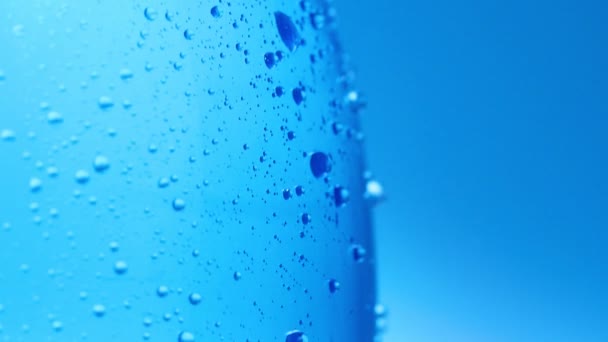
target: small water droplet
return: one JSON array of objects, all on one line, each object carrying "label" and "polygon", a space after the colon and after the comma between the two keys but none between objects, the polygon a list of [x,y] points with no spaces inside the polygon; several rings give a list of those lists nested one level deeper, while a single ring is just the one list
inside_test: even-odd
[{"label": "small water droplet", "polygon": [[117,261],[114,265],[114,270],[116,274],[121,275],[125,274],[127,271],[128,270],[128,266],[126,262],[121,260],[119,261]]},{"label": "small water droplet", "polygon": [[123,80],[127,80],[133,78],[133,73],[130,69],[126,68],[124,68],[120,70],[119,74],[121,79]]},{"label": "small water droplet", "polygon": [[62,321],[56,320],[52,322],[52,328],[57,332],[61,331],[63,328],[63,323],[61,322]]},{"label": "small water droplet", "polygon": [[202,300],[202,296],[198,293],[191,293],[189,296],[189,302],[193,305],[199,305]]},{"label": "small water droplet", "polygon": [[351,248],[352,257],[355,262],[360,263],[364,262],[367,254],[367,252],[365,248],[359,245],[353,245]]},{"label": "small water droplet", "polygon": [[269,53],[265,53],[264,58],[265,65],[266,65],[268,69],[270,69],[274,67],[276,65],[277,61],[275,54],[272,52],[267,52]]},{"label": "small water droplet", "polygon": [[113,107],[114,103],[112,99],[110,97],[106,96],[101,96],[98,100],[98,104],[99,108],[103,110],[107,110]]},{"label": "small water droplet", "polygon": [[183,33],[184,38],[188,40],[192,40],[192,39],[194,35],[191,30],[186,29]]},{"label": "small water droplet", "polygon": [[294,101],[297,105],[299,105],[304,101],[305,95],[304,91],[302,88],[298,87],[293,89],[292,94]]},{"label": "small water droplet", "polygon": [[166,286],[162,285],[158,287],[156,291],[157,295],[162,298],[167,296],[169,292],[169,288]]},{"label": "small water droplet", "polygon": [[302,223],[306,225],[310,223],[312,218],[311,219],[311,215],[307,213],[303,213],[301,219],[302,219]]},{"label": "small water droplet", "polygon": [[221,13],[218,7],[219,6],[213,6],[210,11],[211,15],[215,18],[219,18],[221,15]]},{"label": "small water droplet", "polygon": [[47,114],[47,122],[51,124],[59,124],[63,122],[63,117],[60,113],[55,111],[52,111]]},{"label": "small water droplet", "polygon": [[242,274],[240,272],[236,271],[235,273],[234,271],[233,278],[236,282],[237,281],[241,279],[242,278]]},{"label": "small water droplet", "polygon": [[178,342],[191,342],[195,341],[195,339],[194,334],[191,333],[187,331],[181,331],[178,337]]},{"label": "small water droplet", "polygon": [[90,179],[90,176],[88,172],[84,170],[77,170],[75,174],[75,179],[78,183],[83,184],[87,183]]},{"label": "small water droplet", "polygon": [[94,315],[98,317],[102,317],[105,315],[106,311],[106,309],[104,305],[100,304],[97,304],[93,306],[93,311]]},{"label": "small water droplet", "polygon": [[172,205],[174,210],[177,211],[181,211],[185,208],[186,204],[184,200],[180,198],[177,198],[173,200]]},{"label": "small water droplet", "polygon": [[334,293],[338,291],[340,287],[340,283],[336,280],[334,279],[330,279],[328,283],[328,286],[330,293]]},{"label": "small water droplet", "polygon": [[29,184],[30,190],[33,192],[37,192],[41,190],[42,186],[42,180],[36,177],[34,177],[30,179]]},{"label": "small water droplet", "polygon": [[291,194],[290,189],[284,189],[282,193],[283,194],[283,198],[286,200],[290,198],[291,196]]},{"label": "small water droplet", "polygon": [[104,172],[109,169],[110,165],[109,159],[106,157],[102,155],[97,155],[99,156],[96,156],[93,162],[93,166],[95,171],[100,172]]},{"label": "small water droplet", "polygon": [[341,186],[338,186],[334,187],[334,198],[335,204],[338,208],[343,206],[349,201],[350,197],[350,192],[345,188]]},{"label": "small water droplet", "polygon": [[296,195],[298,196],[302,196],[304,194],[304,190],[302,186],[298,185],[300,186],[296,186],[295,191]]},{"label": "small water droplet", "polygon": [[158,14],[158,13],[155,9],[151,8],[147,7],[149,8],[145,8],[144,13],[145,16],[147,20],[152,21],[156,19]]}]

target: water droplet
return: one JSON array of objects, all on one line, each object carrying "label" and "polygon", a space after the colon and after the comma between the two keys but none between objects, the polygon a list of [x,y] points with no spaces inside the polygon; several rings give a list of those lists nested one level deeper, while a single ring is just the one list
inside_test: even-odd
[{"label": "water droplet", "polygon": [[276,65],[277,60],[275,55],[273,52],[269,52],[264,55],[264,61],[268,69],[270,69]]},{"label": "water droplet", "polygon": [[166,177],[162,177],[158,180],[157,184],[159,188],[166,188],[170,183],[170,182],[169,178]]},{"label": "water droplet", "polygon": [[93,306],[93,311],[94,315],[98,317],[102,317],[105,315],[106,311],[105,305],[97,304]]},{"label": "water droplet", "polygon": [[63,122],[63,118],[61,114],[55,111],[52,111],[47,114],[47,119],[48,123],[53,124],[58,124]]},{"label": "water droplet", "polygon": [[321,29],[325,26],[326,18],[323,14],[319,13],[311,13],[310,16],[311,23],[314,29]]},{"label": "water droplet", "polygon": [[360,263],[364,262],[367,254],[367,252],[365,248],[359,245],[353,245],[351,248],[352,257],[355,262]]},{"label": "water droplet", "polygon": [[219,18],[221,15],[221,13],[218,7],[219,6],[213,6],[210,11],[211,15],[215,18]]},{"label": "water droplet", "polygon": [[113,100],[110,97],[106,96],[101,96],[98,100],[98,104],[99,108],[103,110],[107,110],[114,106]]},{"label": "water droplet", "polygon": [[294,101],[297,105],[299,105],[304,101],[305,95],[304,91],[302,88],[298,87],[293,89],[292,94]]},{"label": "water droplet", "polygon": [[122,68],[124,69],[121,69],[119,75],[120,73],[120,78],[123,80],[127,80],[133,78],[133,73],[130,69],[126,68]]},{"label": "water droplet", "polygon": [[302,196],[304,194],[304,190],[302,186],[296,186],[295,191],[296,195],[298,196]]},{"label": "water droplet", "polygon": [[237,281],[241,279],[242,278],[242,274],[240,272],[236,271],[235,273],[234,271],[233,278],[236,282]]},{"label": "water droplet", "polygon": [[121,275],[125,274],[127,272],[128,268],[128,266],[126,262],[121,260],[122,261],[117,261],[114,265],[114,270],[116,274]]},{"label": "water droplet", "polygon": [[301,42],[301,39],[298,32],[296,27],[290,17],[285,14],[281,12],[277,11],[275,14],[275,19],[278,31],[281,38],[283,42],[290,51],[294,51]]},{"label": "water droplet", "polygon": [[119,246],[118,242],[114,241],[113,241],[109,243],[109,249],[113,252],[114,252],[118,251],[119,247]]},{"label": "water droplet", "polygon": [[310,163],[310,167],[314,177],[318,178],[323,176],[326,173],[331,171],[331,165],[329,157],[325,153],[321,152],[316,152],[311,155]]},{"label": "water droplet", "polygon": [[350,195],[349,191],[345,188],[341,186],[338,186],[334,187],[334,197],[335,205],[338,207],[344,206],[349,200],[350,199]]},{"label": "water droplet", "polygon": [[174,210],[177,211],[181,211],[185,208],[186,204],[184,200],[180,198],[177,198],[173,200],[172,205]]},{"label": "water droplet", "polygon": [[191,342],[195,341],[195,339],[194,334],[191,333],[187,331],[181,331],[178,337],[178,342]]},{"label": "water droplet", "polygon": [[167,296],[169,292],[169,288],[166,286],[162,285],[158,287],[156,291],[157,295],[162,298]]},{"label": "water droplet", "polygon": [[37,192],[41,190],[42,184],[42,180],[38,178],[34,177],[30,179],[29,184],[30,190],[33,192]]},{"label": "water droplet", "polygon": [[303,213],[301,218],[303,223],[304,224],[306,225],[310,223],[311,221],[311,215],[307,213]]},{"label": "water droplet", "polygon": [[110,168],[110,163],[108,158],[102,155],[97,155],[99,156],[96,156],[93,162],[93,166],[96,172],[103,172]]},{"label": "water droplet", "polygon": [[78,183],[83,184],[87,183],[90,179],[90,176],[88,172],[84,170],[78,170],[75,174],[75,179]]},{"label": "water droplet", "polygon": [[16,140],[16,135],[14,132],[14,131],[7,129],[3,129],[0,133],[0,139],[2,139],[4,141],[12,141]]},{"label": "water droplet", "polygon": [[189,296],[189,302],[193,305],[199,305],[202,300],[202,296],[198,293],[191,293]]},{"label": "water droplet", "polygon": [[284,189],[282,193],[283,194],[283,198],[286,200],[290,198],[291,196],[291,194],[290,189]]},{"label": "water droplet", "polygon": [[275,92],[278,97],[282,97],[280,96],[284,95],[284,88],[280,86],[279,86],[275,88]]},{"label": "water droplet", "polygon": [[332,279],[328,281],[328,286],[330,293],[334,293],[339,290],[340,286],[340,284],[337,280],[333,279]]},{"label": "water droplet", "polygon": [[186,29],[183,33],[184,38],[188,40],[192,40],[192,39],[194,35],[190,30]]},{"label": "water droplet", "polygon": [[147,20],[151,21],[155,20],[158,14],[158,12],[154,9],[149,7],[144,10],[144,14]]},{"label": "water droplet", "polygon": [[63,323],[61,321],[57,320],[56,320],[52,322],[52,326],[53,330],[57,331],[57,332],[62,330],[63,328]]},{"label": "water droplet", "polygon": [[374,180],[368,180],[366,184],[365,198],[366,198],[374,202],[378,202],[384,198],[384,191],[382,186],[378,181]]},{"label": "water droplet", "polygon": [[293,330],[286,333],[286,337],[285,342],[308,342],[308,338],[307,337],[303,332],[297,330]]}]

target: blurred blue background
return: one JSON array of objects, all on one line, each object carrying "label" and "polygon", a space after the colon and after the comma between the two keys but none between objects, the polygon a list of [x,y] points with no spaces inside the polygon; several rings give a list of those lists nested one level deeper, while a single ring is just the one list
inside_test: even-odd
[{"label": "blurred blue background", "polygon": [[358,83],[370,105],[363,115],[369,163],[385,187],[388,200],[375,210],[379,264],[380,301],[388,306],[390,321],[385,342],[473,341],[608,341],[608,72],[608,4],[604,1],[538,1],[358,0],[336,0],[343,42],[358,72]]}]

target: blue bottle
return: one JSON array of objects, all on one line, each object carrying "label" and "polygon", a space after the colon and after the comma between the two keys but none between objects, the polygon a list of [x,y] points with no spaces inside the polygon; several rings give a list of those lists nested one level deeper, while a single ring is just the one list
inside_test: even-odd
[{"label": "blue bottle", "polygon": [[375,285],[373,245],[369,208],[375,194],[373,181],[366,176],[358,117],[362,104],[351,84],[335,34],[335,12],[326,1],[239,1],[5,0],[0,3],[0,43],[0,157],[3,165],[0,183],[0,341],[374,341],[375,329]]}]

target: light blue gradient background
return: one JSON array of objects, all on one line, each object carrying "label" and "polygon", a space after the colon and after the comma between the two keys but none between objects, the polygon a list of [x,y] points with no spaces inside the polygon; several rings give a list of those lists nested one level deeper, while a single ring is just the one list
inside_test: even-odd
[{"label": "light blue gradient background", "polygon": [[583,342],[608,341],[608,4],[604,1],[539,1],[357,0],[336,0],[343,42],[358,70],[358,82],[370,105],[364,115],[369,162],[378,178],[383,181],[389,200],[375,210],[379,259],[380,300],[390,308],[390,326],[385,342],[476,341],[579,341]]}]

